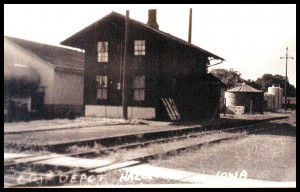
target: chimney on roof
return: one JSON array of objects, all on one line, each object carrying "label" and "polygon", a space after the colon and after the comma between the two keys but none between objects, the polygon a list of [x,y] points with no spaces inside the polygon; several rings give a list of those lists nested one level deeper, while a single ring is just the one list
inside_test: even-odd
[{"label": "chimney on roof", "polygon": [[159,25],[157,24],[156,17],[157,19],[156,14],[156,9],[152,9],[148,10],[148,20],[147,25],[155,29],[159,29]]},{"label": "chimney on roof", "polygon": [[190,8],[189,17],[189,27],[188,38],[188,42],[191,43],[192,29],[192,8]]}]

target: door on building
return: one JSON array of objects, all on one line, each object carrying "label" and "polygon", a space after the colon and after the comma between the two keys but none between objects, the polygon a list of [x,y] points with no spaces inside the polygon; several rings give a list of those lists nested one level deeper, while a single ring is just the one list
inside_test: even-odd
[{"label": "door on building", "polygon": [[44,103],[44,92],[43,90],[41,91],[42,90],[37,90],[32,93],[31,106],[31,111],[34,113],[37,118],[41,118],[43,117]]}]

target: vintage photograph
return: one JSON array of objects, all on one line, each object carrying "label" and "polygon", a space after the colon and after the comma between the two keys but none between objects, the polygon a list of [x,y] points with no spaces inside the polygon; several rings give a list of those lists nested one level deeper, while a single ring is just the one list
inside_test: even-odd
[{"label": "vintage photograph", "polygon": [[4,188],[181,188],[296,188],[296,4],[182,4],[98,4],[92,5],[68,4],[4,4]]}]

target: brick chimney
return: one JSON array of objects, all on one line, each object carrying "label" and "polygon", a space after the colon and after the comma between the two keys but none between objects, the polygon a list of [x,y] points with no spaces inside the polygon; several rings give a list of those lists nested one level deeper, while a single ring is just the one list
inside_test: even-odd
[{"label": "brick chimney", "polygon": [[157,24],[156,17],[157,19],[156,14],[156,9],[152,9],[148,10],[148,20],[147,25],[155,29],[159,29],[159,25]]}]

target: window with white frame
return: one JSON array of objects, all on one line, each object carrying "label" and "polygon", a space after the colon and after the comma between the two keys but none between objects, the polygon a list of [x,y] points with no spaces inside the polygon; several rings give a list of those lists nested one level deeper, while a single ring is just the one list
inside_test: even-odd
[{"label": "window with white frame", "polygon": [[146,49],[145,45],[146,47],[145,42],[145,40],[135,40],[134,43],[134,55],[145,55],[145,47]]},{"label": "window with white frame", "polygon": [[137,76],[134,78],[133,85],[133,100],[136,101],[141,101],[145,100],[145,76]]},{"label": "window with white frame", "polygon": [[108,42],[106,41],[102,41],[98,42],[97,48],[98,56],[98,62],[108,62]]},{"label": "window with white frame", "polygon": [[103,99],[103,100],[108,98],[107,89],[107,83],[108,81],[107,76],[102,76],[98,75],[96,79],[97,83],[97,99]]}]

